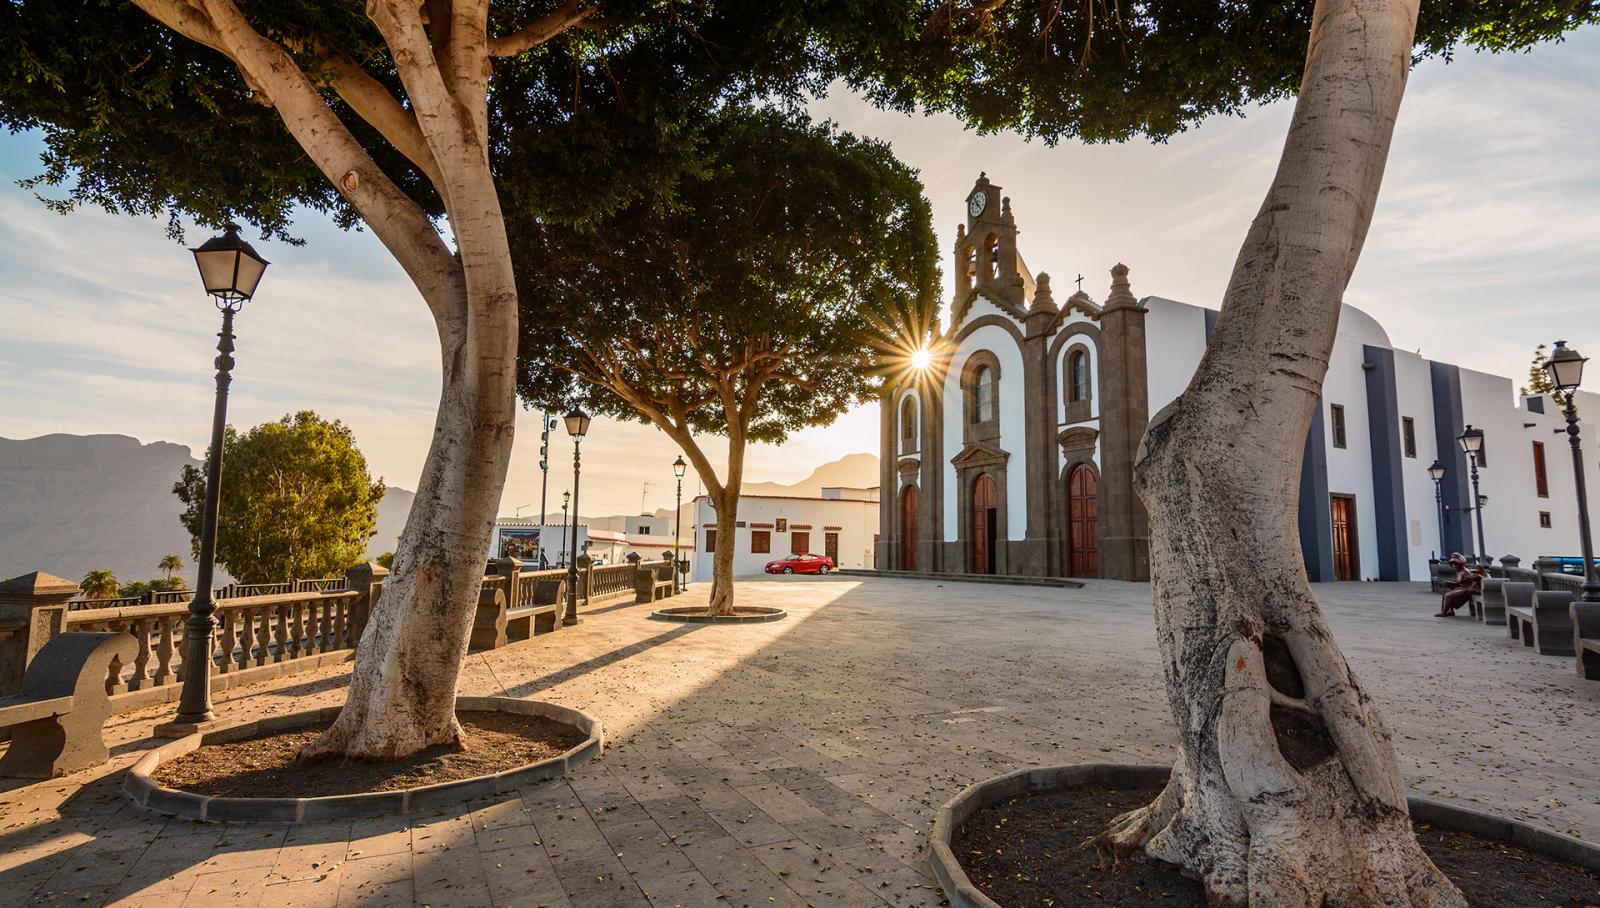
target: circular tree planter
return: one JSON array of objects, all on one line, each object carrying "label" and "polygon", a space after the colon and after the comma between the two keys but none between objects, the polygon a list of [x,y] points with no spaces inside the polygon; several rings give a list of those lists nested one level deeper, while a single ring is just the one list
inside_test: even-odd
[{"label": "circular tree planter", "polygon": [[[951,845],[955,833],[975,812],[1014,798],[1088,785],[1112,788],[1155,788],[1165,783],[1171,770],[1168,765],[1087,763],[1023,770],[972,784],[938,810],[932,832],[930,864],[952,908],[1000,908],[999,904],[980,891],[971,881],[957,859]],[[1518,821],[1423,796],[1410,796],[1408,802],[1412,819],[1487,839],[1506,842],[1553,859],[1600,872],[1600,846]]]},{"label": "circular tree planter", "polygon": [[649,617],[656,620],[693,623],[730,624],[770,622],[781,620],[787,616],[786,610],[779,608],[752,606],[737,606],[734,615],[724,616],[713,616],[708,614],[705,606],[683,606],[659,609],[652,612]]},{"label": "circular tree planter", "polygon": [[296,823],[320,820],[402,814],[451,806],[473,799],[488,797],[561,776],[596,757],[603,748],[603,723],[585,712],[543,701],[498,697],[457,696],[457,711],[493,711],[544,717],[576,728],[586,739],[559,756],[493,774],[406,789],[304,798],[285,797],[267,798],[212,797],[162,786],[152,778],[158,766],[206,745],[225,743],[268,732],[281,731],[335,719],[343,707],[337,706],[299,712],[233,725],[177,739],[145,754],[127,772],[122,789],[136,804],[150,811],[205,822],[272,821]]}]

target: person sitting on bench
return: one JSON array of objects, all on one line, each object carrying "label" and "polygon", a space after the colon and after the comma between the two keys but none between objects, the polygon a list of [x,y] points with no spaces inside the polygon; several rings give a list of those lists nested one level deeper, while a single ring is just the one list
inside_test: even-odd
[{"label": "person sitting on bench", "polygon": [[1453,617],[1457,609],[1469,603],[1475,595],[1480,594],[1484,572],[1480,569],[1468,567],[1465,557],[1459,553],[1452,553],[1448,563],[1457,571],[1454,579],[1446,582],[1440,608],[1434,617]]}]

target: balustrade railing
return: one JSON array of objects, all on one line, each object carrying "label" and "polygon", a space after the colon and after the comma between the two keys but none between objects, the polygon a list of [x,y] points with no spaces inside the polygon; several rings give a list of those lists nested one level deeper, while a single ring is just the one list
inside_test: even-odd
[{"label": "balustrade railing", "polygon": [[[634,590],[634,565],[625,562],[621,564],[592,568],[587,573],[587,582],[579,589],[586,602],[593,600],[626,593],[631,594]],[[580,579],[585,575],[580,571]]]},{"label": "balustrade railing", "polygon": [[[222,599],[213,616],[219,621],[211,656],[216,673],[221,674],[353,648],[359,639],[363,618],[354,608],[363,596],[355,591],[316,592],[308,591]],[[137,652],[131,665],[111,664],[106,683],[109,694],[177,683],[182,678],[183,664],[181,644],[188,612],[186,602],[69,611],[63,630],[128,632],[137,639]]]}]

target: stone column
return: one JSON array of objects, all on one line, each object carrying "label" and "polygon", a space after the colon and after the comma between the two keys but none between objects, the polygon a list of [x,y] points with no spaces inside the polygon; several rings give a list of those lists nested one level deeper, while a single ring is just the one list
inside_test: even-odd
[{"label": "stone column", "polygon": [[1112,268],[1112,286],[1100,319],[1104,348],[1101,352],[1100,445],[1101,484],[1098,491],[1100,518],[1099,560],[1101,577],[1138,581],[1149,580],[1149,534],[1147,514],[1133,487],[1133,467],[1149,418],[1145,323],[1147,313],[1131,292],[1127,266],[1119,263]]},{"label": "stone column", "polygon": [[80,592],[78,586],[70,581],[42,572],[33,572],[0,582],[0,696],[19,693],[25,667],[50,638],[61,633],[68,602]]},{"label": "stone column", "polygon": [[383,582],[391,571],[375,561],[370,561],[350,567],[345,573],[347,589],[360,594],[351,607],[349,623],[352,648],[357,647],[382,589]]},{"label": "stone column", "polygon": [[897,415],[893,402],[896,388],[891,385],[880,398],[880,501],[878,539],[875,548],[876,568],[887,570],[899,568],[898,526],[899,484],[896,462],[898,458]]},{"label": "stone column", "polygon": [[1012,479],[1025,483],[1026,519],[1025,539],[1019,552],[1013,542],[1008,573],[1038,576],[1061,574],[1059,538],[1053,527],[1052,513],[1057,511],[1057,496],[1059,455],[1056,440],[1059,407],[1056,398],[1055,364],[1050,361],[1050,340],[1059,310],[1054,302],[1048,273],[1040,272],[1036,280],[1035,294],[1026,319],[1023,346],[1025,400],[1024,411],[1025,475]]}]

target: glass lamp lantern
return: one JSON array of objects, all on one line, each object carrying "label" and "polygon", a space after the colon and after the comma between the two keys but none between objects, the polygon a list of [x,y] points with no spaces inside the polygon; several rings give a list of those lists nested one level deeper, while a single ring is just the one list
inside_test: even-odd
[{"label": "glass lamp lantern", "polygon": [[1428,468],[1428,473],[1433,480],[1437,482],[1443,479],[1446,474],[1446,468],[1443,463],[1436,459]]},{"label": "glass lamp lantern", "polygon": [[582,439],[586,434],[592,418],[580,408],[575,408],[563,417],[568,434],[575,439]]},{"label": "glass lamp lantern", "polygon": [[1568,395],[1580,387],[1584,368],[1587,358],[1567,346],[1565,342],[1557,340],[1554,344],[1554,348],[1545,365],[1553,385],[1564,395]]},{"label": "glass lamp lantern", "polygon": [[1484,434],[1482,430],[1468,424],[1463,432],[1457,439],[1462,451],[1475,457],[1482,451],[1484,440]]},{"label": "glass lamp lantern", "polygon": [[218,299],[219,305],[236,307],[252,297],[269,263],[258,255],[251,245],[238,236],[238,224],[225,224],[224,235],[213,238],[192,250],[206,293]]}]

